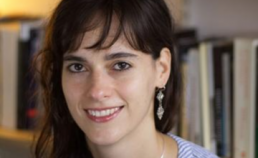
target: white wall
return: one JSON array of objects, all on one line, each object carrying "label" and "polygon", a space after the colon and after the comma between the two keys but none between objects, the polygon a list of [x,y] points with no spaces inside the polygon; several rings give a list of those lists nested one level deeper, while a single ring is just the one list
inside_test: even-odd
[{"label": "white wall", "polygon": [[167,4],[171,12],[173,17],[178,25],[181,25],[183,18],[183,9],[182,11],[183,7],[183,0],[165,0],[165,1]]},{"label": "white wall", "polygon": [[198,28],[201,36],[218,35],[224,36],[249,35],[254,35],[254,34],[258,35],[258,0],[185,0],[185,7],[184,22],[183,22],[185,26],[194,26]]}]

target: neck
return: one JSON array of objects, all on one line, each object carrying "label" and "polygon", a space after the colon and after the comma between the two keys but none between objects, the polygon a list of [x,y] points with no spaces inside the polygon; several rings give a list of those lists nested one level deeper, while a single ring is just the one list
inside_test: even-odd
[{"label": "neck", "polygon": [[96,145],[89,143],[90,148],[94,157],[95,158],[112,158],[116,157],[131,158],[133,157],[138,158],[146,157],[151,158],[161,158],[161,157],[164,152],[163,153],[164,145],[164,141],[161,133],[157,132],[154,126],[154,124],[152,128],[146,128],[149,129],[148,131],[141,129],[136,130],[127,135],[123,138],[122,138],[117,142],[113,144],[109,145]]},{"label": "neck", "polygon": [[161,157],[159,158],[164,158],[165,150],[165,141],[164,137],[162,137],[163,145],[163,147],[161,148],[163,148]]}]

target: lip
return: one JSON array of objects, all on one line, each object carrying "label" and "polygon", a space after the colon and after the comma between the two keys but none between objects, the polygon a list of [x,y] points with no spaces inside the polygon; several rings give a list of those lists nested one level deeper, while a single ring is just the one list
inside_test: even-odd
[{"label": "lip", "polygon": [[[115,107],[103,108],[99,108],[93,109],[95,108],[87,109],[85,110],[87,117],[94,122],[99,123],[104,123],[112,120],[117,117],[122,110],[124,106],[118,106],[120,107]],[[103,110],[114,109],[114,108],[118,108],[118,110],[113,113],[113,114],[105,116],[94,116],[89,113],[89,110],[98,111],[99,111],[99,112]]]}]

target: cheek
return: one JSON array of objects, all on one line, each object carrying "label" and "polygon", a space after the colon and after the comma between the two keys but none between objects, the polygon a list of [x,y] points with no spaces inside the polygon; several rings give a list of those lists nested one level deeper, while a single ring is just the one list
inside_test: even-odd
[{"label": "cheek", "polygon": [[145,75],[137,74],[133,74],[135,75],[131,75],[131,77],[124,80],[118,82],[117,85],[117,86],[120,96],[121,97],[126,100],[129,104],[133,102],[135,104],[147,104],[151,101],[153,100],[153,93],[155,89],[154,83],[151,81],[149,76]]},{"label": "cheek", "polygon": [[83,94],[82,89],[82,84],[79,82],[74,82],[74,80],[66,76],[63,76],[62,81],[62,86],[64,95],[68,108],[70,112],[70,113],[75,121],[75,122],[79,123],[80,122],[82,117],[83,117],[83,114],[80,107],[80,99]]},{"label": "cheek", "polygon": [[71,78],[64,75],[62,78],[62,86],[64,95],[69,108],[70,108],[70,106],[78,104],[80,96],[81,96],[83,92],[81,87],[82,87],[81,82],[76,82],[72,79]]}]

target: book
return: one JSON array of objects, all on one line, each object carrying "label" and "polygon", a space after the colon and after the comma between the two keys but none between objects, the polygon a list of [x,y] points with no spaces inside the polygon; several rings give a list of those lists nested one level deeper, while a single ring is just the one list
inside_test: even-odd
[{"label": "book", "polygon": [[208,92],[209,105],[209,109],[210,123],[210,139],[211,147],[210,151],[214,152],[212,153],[217,153],[217,151],[216,144],[217,144],[215,135],[214,110],[214,75],[213,52],[213,44],[214,40],[212,39],[211,39],[206,42],[207,54],[206,58],[207,64],[207,71],[208,77],[207,75],[208,85],[209,94]]},{"label": "book", "polygon": [[207,69],[208,49],[207,42],[202,42],[199,47],[200,55],[199,54],[200,73],[200,81],[201,99],[201,104],[202,126],[203,144],[203,145],[206,149],[211,150],[211,143],[212,145],[211,138],[211,133],[210,114],[211,109],[210,111],[209,93],[209,89],[208,68]]},{"label": "book", "polygon": [[189,50],[188,55],[188,80],[186,88],[187,93],[186,104],[187,104],[189,125],[188,130],[188,140],[202,146],[203,144],[202,132],[201,119],[202,121],[201,114],[201,103],[200,78],[200,73],[199,56],[199,52],[198,48],[193,48]]},{"label": "book", "polygon": [[255,89],[255,107],[254,105],[255,109],[255,127],[254,125],[255,129],[255,144],[254,142],[255,150],[255,157],[258,157],[258,43],[257,39],[254,43],[254,47],[253,47],[255,52],[256,66],[255,65],[256,69],[256,73],[255,71],[256,75],[254,76],[256,76]]},{"label": "book", "polygon": [[36,126],[37,108],[37,97],[35,96],[35,92],[38,86],[35,84],[34,77],[32,72],[31,67],[32,60],[34,56],[39,50],[41,46],[42,42],[42,21],[25,21],[21,23],[19,41],[19,45],[18,68],[19,66],[18,76],[19,80],[18,81],[18,109],[17,113],[18,119],[18,129],[32,129]]},{"label": "book", "polygon": [[1,64],[0,68],[2,73],[2,80],[1,78],[2,84],[2,101],[1,108],[2,114],[1,125],[5,128],[12,129],[16,129],[17,125],[17,117],[16,113],[17,109],[17,68],[18,68],[17,61],[18,44],[19,24],[15,22],[13,23],[0,24],[0,35],[1,41],[0,45],[1,53],[1,59],[0,64]]},{"label": "book", "polygon": [[1,119],[0,125],[5,128],[16,129],[32,129],[36,123],[35,120],[37,116],[37,98],[33,96],[37,87],[33,81],[33,75],[31,71],[31,61],[34,54],[38,51],[40,46],[42,43],[43,36],[42,21],[15,21],[9,20],[0,23],[0,65],[0,90],[1,96],[0,103],[0,115]]},{"label": "book", "polygon": [[252,44],[251,61],[251,79],[250,83],[252,84],[250,91],[251,89],[251,94],[250,99],[251,97],[250,112],[250,125],[251,123],[250,130],[250,144],[251,146],[249,150],[250,150],[250,157],[256,157],[258,156],[256,152],[257,152],[257,144],[255,143],[258,143],[256,140],[257,138],[257,132],[258,132],[256,128],[258,127],[257,116],[258,115],[257,110],[258,100],[257,96],[258,88],[257,90],[258,84],[258,67],[257,69],[258,63],[258,53],[258,39],[255,39]]},{"label": "book", "polygon": [[181,62],[181,68],[183,84],[183,95],[182,102],[180,108],[180,126],[180,130],[179,128],[180,133],[179,136],[187,140],[188,138],[188,132],[189,122],[188,109],[186,99],[187,101],[187,91],[188,75],[188,69],[189,67],[186,59],[184,62]]},{"label": "book", "polygon": [[214,89],[214,80],[213,65],[214,67],[213,60],[213,45],[222,38],[212,37],[211,38],[207,38],[201,41],[199,45],[200,55],[200,61],[199,59],[200,67],[200,78],[201,100],[201,104],[202,124],[203,142],[203,146],[212,152],[215,153],[217,152],[216,147],[216,140],[214,126],[214,98],[215,94]]},{"label": "book", "polygon": [[[178,59],[180,61],[181,67],[187,67],[188,63],[187,62],[188,54],[188,50],[198,45],[196,34],[196,30],[194,29],[184,28],[180,28],[176,30],[175,35],[175,45],[176,45],[175,49],[178,53],[179,54]],[[176,126],[178,127],[174,128],[175,133],[176,133],[182,137],[186,138],[186,140],[188,136],[187,123],[188,125],[187,115],[186,98],[187,98],[186,93],[182,95],[184,95],[184,99],[182,101],[182,106],[180,106],[180,109],[179,120]],[[187,70],[185,69],[186,70],[181,73],[184,73],[186,77],[187,75]],[[187,84],[187,83],[185,80],[184,82]],[[183,70],[185,68],[181,69]]]},{"label": "book", "polygon": [[223,106],[224,112],[224,124],[223,131],[224,139],[223,143],[224,147],[224,153],[225,157],[232,157],[232,153],[233,139],[232,135],[233,131],[232,132],[233,126],[232,112],[233,110],[233,68],[232,70],[233,64],[233,45],[230,44],[228,47],[229,50],[222,55],[222,66],[223,90],[223,95],[224,97],[223,102],[224,108]]},{"label": "book", "polygon": [[252,88],[253,84],[252,80],[252,49],[251,51],[252,45],[252,40],[244,38],[236,38],[234,41],[234,130],[234,149],[233,158],[251,158],[254,152],[252,143],[253,136],[250,135],[250,128],[251,130],[253,125],[249,119],[253,118],[251,110]]},{"label": "book", "polygon": [[2,58],[2,54],[1,50],[2,52],[1,45],[2,39],[1,38],[1,34],[0,37],[0,126],[2,121],[2,114],[3,116],[2,112],[3,100],[3,71],[1,67],[2,67],[2,62],[3,62]]},{"label": "book", "polygon": [[230,92],[232,92],[231,85],[232,74],[230,70],[233,64],[233,44],[231,41],[223,40],[222,41],[218,41],[213,44],[213,58],[214,88],[214,101],[213,105],[214,109],[214,117],[216,144],[216,148],[218,156],[225,157],[231,157],[231,132],[230,128],[232,123],[231,118],[231,113],[232,105]]}]

